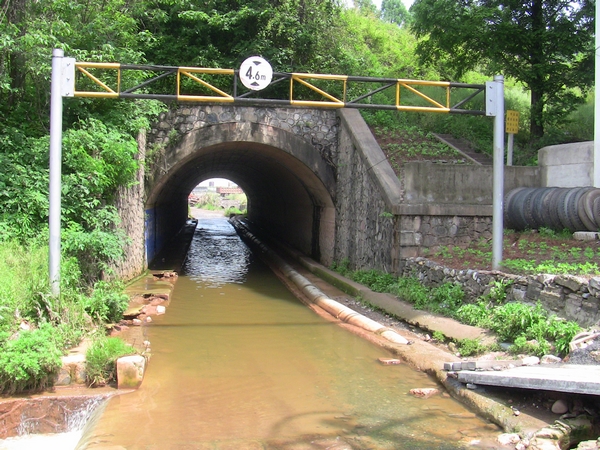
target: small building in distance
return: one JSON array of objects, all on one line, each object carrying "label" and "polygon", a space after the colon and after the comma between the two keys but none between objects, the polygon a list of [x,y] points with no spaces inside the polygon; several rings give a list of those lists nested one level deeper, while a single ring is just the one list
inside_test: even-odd
[{"label": "small building in distance", "polygon": [[223,197],[227,195],[234,194],[244,194],[243,190],[239,187],[235,186],[236,187],[218,187],[216,188],[216,192]]}]

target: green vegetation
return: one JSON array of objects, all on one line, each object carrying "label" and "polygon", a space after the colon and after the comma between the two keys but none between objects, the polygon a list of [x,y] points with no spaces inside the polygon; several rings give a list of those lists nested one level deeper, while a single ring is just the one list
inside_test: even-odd
[{"label": "green vegetation", "polygon": [[219,194],[215,192],[206,192],[196,196],[195,199],[194,207],[214,211],[222,211],[225,216],[244,214],[244,210],[246,209],[247,202],[247,198],[245,194],[230,194],[224,197],[225,200],[230,200],[239,202],[240,208],[233,206],[223,210],[221,205],[223,197]]},{"label": "green vegetation", "polygon": [[[513,353],[528,353],[542,356],[554,350],[561,355],[567,355],[569,343],[580,328],[575,322],[563,320],[546,312],[539,304],[533,306],[528,304],[517,302],[506,302],[506,291],[511,283],[498,281],[493,284],[488,294],[477,299],[475,303],[467,303],[461,285],[446,283],[434,288],[427,287],[417,279],[412,277],[403,277],[397,278],[389,274],[374,270],[364,271],[352,271],[344,270],[345,275],[377,292],[388,292],[407,302],[413,304],[415,308],[441,314],[467,324],[489,329],[496,333],[500,341],[513,343],[509,350]],[[456,343],[461,355],[468,356],[491,350],[476,340],[465,339]],[[446,341],[442,333],[433,337],[440,341]],[[345,264],[335,264],[332,270],[337,270]]]},{"label": "green vegetation", "polygon": [[197,196],[197,202],[193,205],[198,208],[209,210],[217,210],[221,209],[220,205],[221,201],[221,196],[215,192],[207,192]]},{"label": "green vegetation", "polygon": [[52,377],[60,369],[62,352],[64,344],[60,331],[45,322],[38,329],[28,330],[22,330],[12,336],[5,332],[0,332],[0,392],[4,394],[11,394],[27,390],[40,390],[52,385]]},{"label": "green vegetation", "polygon": [[[595,243],[588,243],[581,247],[574,244],[571,232],[557,232],[542,227],[538,232],[528,231],[517,233],[509,230],[505,232],[502,267],[504,271],[511,273],[526,274],[546,273],[551,274],[595,275],[600,274],[600,267],[596,261],[600,253],[600,247]],[[463,266],[463,268],[476,268],[483,269],[490,268],[492,255],[491,242],[484,238],[466,248],[455,246],[442,246],[432,253],[432,258],[440,258],[444,260],[446,265]]]},{"label": "green vegetation", "polygon": [[463,2],[452,0],[417,0],[411,9],[413,13],[413,30],[421,39],[416,49],[424,62],[436,64],[440,71],[459,77],[467,70],[480,69],[489,74],[502,73],[510,76],[531,90],[530,127],[530,138],[537,140],[543,136],[545,128],[557,123],[585,99],[586,92],[593,84],[594,30],[593,26],[594,2],[584,1],[569,4],[556,0],[546,0],[526,3],[501,0],[489,1],[468,0]]},{"label": "green vegetation", "polygon": [[122,291],[122,284],[114,282],[99,281],[90,286],[83,284],[77,261],[74,257],[63,260],[64,274],[61,281],[61,297],[51,296],[48,278],[48,248],[34,243],[27,248],[13,240],[0,243],[0,295],[3,301],[0,305],[0,393],[10,394],[23,391],[44,389],[52,384],[53,378],[60,366],[60,358],[68,347],[74,346],[91,330],[98,328],[104,329],[103,323],[119,320],[129,299]]},{"label": "green vegetation", "polygon": [[102,336],[98,336],[91,344],[86,353],[86,369],[87,381],[89,385],[94,387],[106,385],[115,380],[116,368],[116,362],[119,357],[137,353],[132,347],[118,338]]},{"label": "green vegetation", "polygon": [[461,356],[465,357],[474,356],[481,354],[491,349],[484,345],[476,339],[465,338],[461,340],[456,343],[457,349]]},{"label": "green vegetation", "polygon": [[244,213],[239,209],[235,207],[232,206],[225,210],[224,213],[225,216],[236,215],[240,215]]}]

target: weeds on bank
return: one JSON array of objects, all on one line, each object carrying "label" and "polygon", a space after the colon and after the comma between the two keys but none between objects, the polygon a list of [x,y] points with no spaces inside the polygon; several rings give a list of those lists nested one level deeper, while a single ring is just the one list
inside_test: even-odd
[{"label": "weeds on bank", "polygon": [[[567,354],[569,344],[576,333],[580,331],[579,325],[571,321],[566,321],[546,312],[540,304],[533,305],[517,302],[506,302],[507,290],[511,283],[497,281],[491,287],[490,292],[473,303],[466,302],[464,292],[460,284],[446,283],[434,288],[425,287],[416,277],[402,277],[398,278],[386,273],[374,270],[364,271],[349,271],[347,262],[333,265],[333,269],[377,292],[387,292],[413,304],[415,308],[445,315],[463,323],[488,329],[496,333],[500,342],[512,343],[509,351],[515,354],[526,353],[540,356],[553,351],[563,356]],[[461,355],[468,356],[494,349],[484,346],[479,341],[463,340],[456,343]],[[439,333],[434,339],[445,340],[444,334]]]},{"label": "weeds on bank", "polygon": [[122,356],[135,354],[136,352],[134,348],[120,339],[115,337],[107,337],[102,335],[97,337],[91,344],[86,353],[86,369],[87,383],[93,387],[102,386],[106,385],[115,380],[116,366],[116,360]]},{"label": "weeds on bank", "polygon": [[120,318],[128,302],[128,297],[122,293],[122,284],[99,281],[91,288],[81,285],[79,266],[74,258],[67,258],[62,261],[60,297],[52,295],[48,278],[48,252],[46,247],[37,245],[26,246],[9,241],[0,243],[0,341],[0,394],[12,394],[25,391],[40,390],[52,385],[55,376],[61,365],[61,357],[66,349],[79,343],[82,337],[91,330],[98,328],[104,329],[103,324]]}]

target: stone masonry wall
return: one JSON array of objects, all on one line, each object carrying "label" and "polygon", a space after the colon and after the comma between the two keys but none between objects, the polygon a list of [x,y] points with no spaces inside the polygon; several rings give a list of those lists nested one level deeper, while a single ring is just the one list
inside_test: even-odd
[{"label": "stone masonry wall", "polygon": [[204,105],[198,106],[183,107],[161,114],[155,126],[150,130],[148,138],[148,146],[156,148],[165,147],[180,136],[192,131],[208,126],[221,123],[236,123],[247,122],[263,124],[282,129],[288,131],[312,144],[319,152],[325,160],[332,164],[337,148],[339,121],[335,111],[293,108],[238,107],[219,105]]},{"label": "stone masonry wall", "polygon": [[583,327],[591,327],[600,323],[600,277],[585,278],[569,275],[543,275],[520,276],[490,271],[458,270],[448,268],[421,257],[404,259],[399,269],[399,276],[416,276],[425,286],[436,287],[448,282],[460,284],[465,291],[467,301],[473,302],[483,295],[488,294],[497,282],[507,285],[507,301],[516,301],[533,304],[539,301],[545,309],[559,317],[577,322]]},{"label": "stone masonry wall", "polygon": [[479,217],[475,216],[467,216],[401,215],[395,233],[400,246],[399,258],[405,258],[422,256],[427,252],[435,251],[442,246],[465,246],[475,242],[482,238],[492,239],[492,218],[488,216]]},{"label": "stone masonry wall", "polygon": [[118,211],[121,221],[119,226],[129,238],[129,242],[124,249],[125,254],[125,258],[114,267],[116,277],[127,280],[134,278],[146,269],[147,264],[145,256],[145,240],[144,235],[145,231],[144,202],[144,173],[145,175],[144,163],[146,140],[146,136],[144,131],[140,131],[137,141],[138,143],[138,158],[139,166],[136,178],[136,183],[128,187],[121,187],[117,194],[115,205]]},{"label": "stone masonry wall", "polygon": [[335,261],[339,262],[346,260],[350,263],[350,267],[358,269],[367,268],[374,268],[386,271],[393,271],[392,250],[394,246],[394,224],[397,218],[387,211],[379,188],[372,179],[370,169],[357,150],[352,141],[347,130],[343,126],[340,132],[339,154],[337,161],[337,192],[335,204],[336,208]]}]

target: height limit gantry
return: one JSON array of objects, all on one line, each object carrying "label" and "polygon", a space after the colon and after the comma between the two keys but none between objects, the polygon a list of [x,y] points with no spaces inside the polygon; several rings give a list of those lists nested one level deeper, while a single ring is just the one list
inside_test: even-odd
[{"label": "height limit gantry", "polygon": [[[239,69],[227,69],[87,62],[78,62],[73,58],[66,58],[62,50],[56,48],[53,52],[52,67],[50,141],[50,212],[49,271],[53,294],[59,295],[60,271],[60,197],[62,118],[63,97],[119,98],[126,99],[150,99],[168,102],[199,102],[278,107],[293,106],[317,108],[351,108],[494,116],[493,224],[492,267],[498,270],[502,259],[504,166],[504,83],[502,75],[483,85],[434,81],[302,73],[274,73],[268,63],[259,57],[248,58]],[[484,96],[485,108],[469,109],[466,105],[479,96]],[[258,59],[265,63],[260,69],[248,70]],[[452,102],[453,94],[462,90],[460,101]],[[244,75],[253,78],[251,85],[244,79]],[[243,87],[239,87],[238,80],[242,81]],[[377,95],[386,92],[394,95]]]}]

